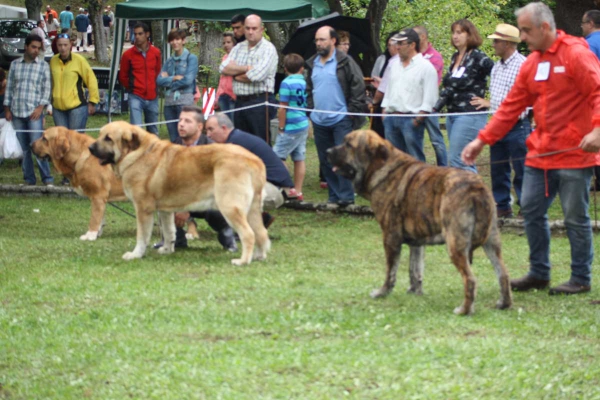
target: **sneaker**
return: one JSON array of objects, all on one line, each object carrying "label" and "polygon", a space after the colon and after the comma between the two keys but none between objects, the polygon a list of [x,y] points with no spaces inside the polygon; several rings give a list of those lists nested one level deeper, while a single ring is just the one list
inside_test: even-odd
[{"label": "sneaker", "polygon": [[584,293],[588,292],[592,289],[590,285],[582,285],[568,281],[550,289],[549,291],[549,295],[560,295],[558,294],[568,295]]},{"label": "sneaker", "polygon": [[524,291],[522,292],[528,291],[534,289],[540,290],[545,289],[549,286],[549,280],[544,280],[538,279],[527,275],[523,277],[516,279],[511,279],[510,283],[512,290],[517,291]]},{"label": "sneaker", "polygon": [[320,188],[323,189],[327,189],[328,187],[328,183],[323,181],[321,181],[320,184]]},{"label": "sneaker", "polygon": [[354,200],[339,200],[335,203],[340,207],[346,207],[354,204]]},{"label": "sneaker", "polygon": [[235,238],[234,232],[230,226],[218,232],[218,240],[225,250],[232,252],[236,252],[238,250]]},{"label": "sneaker", "polygon": [[291,188],[287,193],[287,195],[286,195],[288,200],[297,201],[303,201],[303,196],[302,192],[297,192],[295,188]]},{"label": "sneaker", "polygon": [[70,185],[70,181],[65,177],[64,177],[61,182],[60,184],[64,186],[68,186]]}]

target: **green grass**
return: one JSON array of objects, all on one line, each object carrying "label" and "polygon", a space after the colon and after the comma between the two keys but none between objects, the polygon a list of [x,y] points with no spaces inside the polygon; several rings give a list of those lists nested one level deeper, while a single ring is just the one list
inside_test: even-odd
[{"label": "green grass", "polygon": [[[220,399],[291,398],[314,399],[346,398],[365,399],[497,399],[501,398],[600,399],[600,341],[600,306],[596,292],[575,297],[551,297],[543,292],[514,294],[514,308],[505,312],[493,309],[500,292],[492,266],[480,250],[476,251],[473,269],[479,284],[474,317],[456,317],[451,311],[462,301],[462,283],[443,246],[427,248],[423,297],[407,295],[407,249],[400,265],[397,289],[385,300],[370,300],[368,293],[383,282],[385,268],[380,229],[373,219],[323,213],[306,213],[280,209],[274,212],[276,220],[269,232],[274,245],[267,261],[236,268],[229,263],[232,255],[223,251],[211,230],[200,220],[201,240],[190,242],[190,248],[164,257],[150,249],[143,260],[125,262],[120,257],[135,245],[135,219],[108,206],[104,234],[97,242],[82,242],[77,238],[87,230],[90,202],[85,199],[0,196],[0,399],[124,399]],[[512,276],[522,276],[527,270],[528,245],[522,233],[503,231],[504,260]],[[569,279],[569,243],[563,235],[552,238],[553,283]],[[308,201],[326,201],[326,192],[318,187],[314,142],[309,141],[305,193]],[[21,183],[18,163],[8,160],[0,168],[0,183]],[[102,126],[106,117],[94,116],[87,126]],[[428,160],[434,160],[430,144],[426,144]],[[121,206],[134,211],[129,203]]]},{"label": "green grass", "polygon": [[[125,263],[120,256],[135,245],[135,221],[109,206],[104,236],[95,242],[80,242],[78,236],[86,231],[90,202],[82,199],[5,197],[0,197],[0,398],[23,399],[223,398],[228,399],[280,398],[365,398],[382,399],[537,398],[594,399],[600,397],[600,365],[596,359],[599,352],[600,309],[591,303],[596,293],[571,297],[551,297],[541,292],[514,295],[514,308],[504,312],[492,308],[500,292],[491,266],[480,250],[475,253],[474,269],[479,285],[474,317],[455,317],[451,310],[461,302],[462,282],[442,246],[427,248],[424,296],[407,295],[406,250],[401,264],[397,289],[385,300],[371,300],[367,293],[384,281],[384,260],[379,227],[373,219],[278,210],[270,233],[274,245],[267,261],[244,267],[230,266],[231,255],[221,250],[214,233],[201,221],[201,241],[190,242],[190,248],[164,257],[150,250],[144,259]],[[514,277],[526,272],[527,242],[521,235],[505,233],[503,238],[505,261]],[[569,254],[567,239],[557,236],[553,240],[554,283],[569,279]]]}]

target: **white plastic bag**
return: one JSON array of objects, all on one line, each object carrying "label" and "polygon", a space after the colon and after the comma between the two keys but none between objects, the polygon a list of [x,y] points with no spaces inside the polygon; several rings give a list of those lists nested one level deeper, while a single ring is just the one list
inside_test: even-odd
[{"label": "white plastic bag", "polygon": [[16,135],[16,132],[13,127],[12,123],[8,122],[3,125],[0,135],[0,157],[7,159],[19,159],[23,158],[23,152],[19,142]]}]

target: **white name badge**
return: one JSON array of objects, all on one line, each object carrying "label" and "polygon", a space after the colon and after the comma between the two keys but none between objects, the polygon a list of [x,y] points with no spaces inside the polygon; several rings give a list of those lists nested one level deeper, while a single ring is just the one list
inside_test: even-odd
[{"label": "white name badge", "polygon": [[565,66],[555,66],[554,69],[554,73],[565,73],[566,71],[566,70]]},{"label": "white name badge", "polygon": [[463,66],[462,66],[452,74],[452,77],[455,78],[461,78],[463,75],[465,71],[465,67]]},{"label": "white name badge", "polygon": [[536,74],[534,80],[537,81],[545,81],[549,78],[550,68],[550,62],[546,61],[548,62],[542,62],[538,64],[538,66]]}]

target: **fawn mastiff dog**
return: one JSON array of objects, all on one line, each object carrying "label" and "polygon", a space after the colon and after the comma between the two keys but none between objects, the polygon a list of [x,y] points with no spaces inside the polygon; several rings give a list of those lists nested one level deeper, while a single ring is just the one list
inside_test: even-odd
[{"label": "fawn mastiff dog", "polygon": [[32,143],[32,151],[39,159],[51,160],[55,168],[63,175],[68,178],[76,193],[89,198],[91,202],[91,215],[88,230],[84,235],[80,236],[81,240],[95,240],[101,235],[104,222],[105,209],[107,201],[123,201],[127,200],[123,190],[121,182],[115,175],[111,167],[107,165],[101,165],[96,158],[91,155],[89,147],[95,140],[91,137],[63,127],[53,127],[46,130],[40,138]]},{"label": "fawn mastiff dog", "polygon": [[175,234],[174,211],[200,211],[217,208],[239,236],[242,244],[242,258],[231,260],[234,265],[248,264],[253,260],[264,260],[271,244],[261,216],[263,190],[266,182],[266,167],[258,157],[239,146],[227,144],[216,144],[188,147],[173,144],[124,121],[108,123],[101,129],[98,139],[90,147],[90,152],[104,164],[114,164],[115,173],[122,179],[124,191],[135,207],[137,222],[137,241],[134,250],[123,255],[124,259],[129,260],[142,257],[151,238],[154,211],[158,211],[164,243],[157,251],[161,254],[173,253],[174,249]]},{"label": "fawn mastiff dog", "polygon": [[477,174],[457,169],[432,166],[419,161],[395,148],[391,143],[381,138],[374,131],[355,131],[345,137],[344,144],[328,149],[328,157],[336,172],[352,181],[357,192],[370,201],[376,218],[382,229],[388,274],[382,287],[373,291],[370,295],[375,298],[389,294],[395,286],[397,269],[402,245],[407,243],[410,247],[409,275],[410,281],[409,293],[422,294],[422,282],[424,266],[424,245],[446,244],[451,260],[462,276],[464,285],[464,303],[453,311],[461,315],[473,313],[476,290],[476,281],[470,266],[474,249],[481,246],[492,263],[499,280],[501,297],[496,306],[500,309],[510,308],[512,300],[508,273],[502,260],[500,236],[497,226],[496,207],[491,192]]}]

